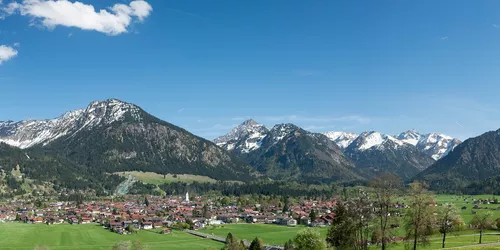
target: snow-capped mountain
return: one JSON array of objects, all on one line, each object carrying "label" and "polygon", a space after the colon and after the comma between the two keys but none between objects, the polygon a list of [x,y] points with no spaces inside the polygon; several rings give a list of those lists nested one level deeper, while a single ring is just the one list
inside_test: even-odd
[{"label": "snow-capped mountain", "polygon": [[340,132],[330,131],[332,132],[328,132],[322,133],[326,136],[331,140],[335,142],[340,148],[344,149],[348,147],[359,135],[359,134],[348,132]]},{"label": "snow-capped mountain", "polygon": [[[6,162],[19,162],[21,157],[23,161],[30,160],[33,164],[20,167],[37,178],[52,181],[64,182],[66,186],[74,188],[76,183],[82,188],[88,187],[95,181],[94,177],[106,184],[107,173],[138,170],[163,174],[169,173],[202,175],[221,180],[250,180],[254,171],[247,165],[238,160],[225,150],[215,145],[214,143],[194,135],[183,129],[153,116],[135,105],[114,99],[92,102],[84,109],[69,112],[55,119],[36,121],[0,122],[0,141],[18,148],[11,154]],[[44,155],[54,160],[50,163],[44,160]],[[73,175],[74,169],[80,169],[77,175]],[[2,147],[9,148],[4,143],[0,143]]]},{"label": "snow-capped mountain", "polygon": [[409,179],[417,174],[431,165],[434,161],[431,157],[420,151],[415,146],[398,139],[392,136],[373,131],[369,131],[361,134],[346,148],[344,152],[349,158],[355,162],[357,168],[363,170],[368,178],[375,176],[381,173],[393,173],[398,175],[404,179]]},{"label": "snow-capped mountain", "polygon": [[133,119],[140,121],[139,110],[137,106],[114,99],[108,100],[99,102],[97,101],[90,103],[86,109],[77,110],[68,112],[57,118],[46,120],[32,120],[15,122],[11,121],[4,122],[0,122],[0,141],[19,148],[28,148],[40,144],[45,145],[63,136],[70,135],[84,129],[88,129],[103,124],[110,124],[116,121],[127,119],[125,114],[129,114]]},{"label": "snow-capped mountain", "polygon": [[245,121],[241,124],[234,128],[227,134],[223,136],[216,138],[214,141],[217,145],[229,151],[235,150],[244,153],[248,153],[259,148],[261,144],[263,138],[266,137],[269,131],[264,125],[258,123],[251,119]]},{"label": "snow-capped mountain", "polygon": [[445,156],[457,146],[461,143],[461,141],[446,135],[437,133],[421,134],[415,130],[409,130],[398,135],[397,138],[405,142],[413,145],[417,147],[421,151],[432,157],[433,159],[438,160]]},{"label": "snow-capped mountain", "polygon": [[393,137],[392,136],[373,131],[367,131],[369,132],[364,132],[357,137],[348,147],[350,150],[363,151],[374,148],[377,149],[384,149],[388,146],[395,148],[408,146],[406,143]]},{"label": "snow-capped mountain", "polygon": [[279,124],[274,126],[269,130],[262,125],[257,123],[253,120],[249,120],[239,125],[226,135],[218,138],[213,141],[228,151],[246,161],[258,171],[268,177],[273,179],[282,180],[319,181],[329,182],[334,180],[345,181],[359,180],[361,177],[355,172],[354,165],[350,159],[346,157],[338,146],[323,134],[308,132],[293,124]]}]

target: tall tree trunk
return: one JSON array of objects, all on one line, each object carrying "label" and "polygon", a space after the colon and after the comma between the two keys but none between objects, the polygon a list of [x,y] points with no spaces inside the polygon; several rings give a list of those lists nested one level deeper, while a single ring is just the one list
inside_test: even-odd
[{"label": "tall tree trunk", "polygon": [[[382,250],[386,250],[385,233],[385,227],[386,221],[384,224],[384,216],[387,216],[387,214],[385,214],[381,216],[381,232],[382,240],[381,238],[382,246]],[[381,209],[384,213],[386,211],[382,209],[386,207],[382,207]]]},{"label": "tall tree trunk", "polygon": [[446,230],[444,230],[442,244],[442,248],[445,248],[445,244],[446,234]]},{"label": "tall tree trunk", "polygon": [[414,241],[413,250],[416,250],[417,248],[417,239],[418,237],[417,233],[417,229],[415,229],[414,237]]},{"label": "tall tree trunk", "polygon": [[481,228],[480,233],[479,244],[482,244],[482,237],[483,231]]}]

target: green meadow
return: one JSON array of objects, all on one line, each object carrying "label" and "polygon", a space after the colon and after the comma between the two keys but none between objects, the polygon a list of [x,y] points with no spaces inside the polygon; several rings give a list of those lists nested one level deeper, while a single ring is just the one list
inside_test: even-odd
[{"label": "green meadow", "polygon": [[[472,220],[473,212],[484,212],[488,211],[492,213],[493,219],[500,218],[500,210],[496,210],[500,208],[500,204],[477,204],[481,209],[473,209],[474,204],[473,203],[473,199],[479,200],[482,199],[487,199],[496,198],[492,195],[462,195],[464,196],[456,195],[436,195],[436,201],[440,204],[448,203],[452,203],[456,205],[459,210],[464,222],[468,224]],[[497,198],[500,200],[500,197],[496,197]]]},{"label": "green meadow", "polygon": [[115,174],[125,177],[131,175],[143,183],[159,185],[164,183],[179,182],[184,182],[191,183],[195,181],[198,182],[206,182],[215,183],[216,180],[206,176],[183,174],[174,175],[170,174],[164,175],[151,172],[129,171],[125,172],[116,172]]},{"label": "green meadow", "polygon": [[[304,228],[303,226],[292,227],[276,225],[266,224],[249,224],[244,223],[240,224],[228,224],[214,228],[210,227],[199,231],[203,233],[210,234],[222,237],[226,237],[229,232],[231,233],[239,239],[244,239],[250,241],[257,237],[262,238],[265,244],[278,245],[284,245],[284,243],[290,239],[293,239],[297,232]],[[318,228],[321,234],[325,239],[328,228]]]},{"label": "green meadow", "polygon": [[126,241],[139,241],[146,248],[151,250],[158,249],[175,249],[183,250],[212,249],[219,249],[223,247],[223,244],[210,240],[190,235],[186,233],[178,231],[165,235],[147,231],[140,231],[135,235],[120,235],[111,232],[97,225],[70,225],[66,224],[54,225],[36,224],[38,225],[15,223],[0,223],[0,249],[33,249],[36,247],[46,247],[50,249],[104,249],[109,250],[114,245],[119,242]]}]

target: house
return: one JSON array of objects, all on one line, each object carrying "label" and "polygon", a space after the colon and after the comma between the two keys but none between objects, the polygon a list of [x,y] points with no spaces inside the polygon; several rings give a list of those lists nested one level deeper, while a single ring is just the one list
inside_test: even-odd
[{"label": "house", "polygon": [[81,220],[81,224],[89,224],[91,221],[91,219],[87,217],[83,217]]},{"label": "house", "polygon": [[44,221],[42,217],[37,217],[32,219],[32,223],[43,223],[43,221]]},{"label": "house", "polygon": [[167,228],[163,228],[162,231],[163,234],[170,234],[171,233],[171,229]]},{"label": "house", "polygon": [[285,217],[283,218],[278,218],[276,221],[276,223],[280,225],[291,226],[296,226],[297,224],[297,220],[293,219],[294,218]]},{"label": "house", "polygon": [[153,229],[153,223],[151,222],[143,222],[142,224],[142,228],[146,230]]},{"label": "house", "polygon": [[120,222],[111,221],[109,224],[110,228],[112,229],[120,227],[120,228],[122,227],[122,223]]},{"label": "house", "polygon": [[286,221],[286,225],[289,226],[297,226],[297,220],[293,219],[294,218],[290,218],[288,219],[284,221]]},{"label": "house", "polygon": [[223,224],[223,221],[221,220],[208,220],[208,225],[219,225]]},{"label": "house", "polygon": [[314,221],[312,221],[310,225],[313,227],[325,227],[326,225],[324,221],[325,220],[317,219]]},{"label": "house", "polygon": [[309,217],[307,216],[302,216],[300,219],[300,224],[305,225],[310,225],[311,223],[311,221]]}]

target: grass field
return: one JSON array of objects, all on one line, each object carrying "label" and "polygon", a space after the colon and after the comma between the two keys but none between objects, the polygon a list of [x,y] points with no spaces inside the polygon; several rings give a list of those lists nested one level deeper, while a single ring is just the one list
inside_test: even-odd
[{"label": "grass field", "polygon": [[125,241],[133,241],[138,240],[148,249],[171,249],[194,250],[211,248],[216,249],[222,248],[223,244],[214,241],[193,236],[183,232],[175,231],[171,234],[167,235],[163,235],[152,232],[142,231],[135,235],[119,235],[104,229],[97,225],[50,225],[40,224],[36,225],[16,223],[0,223],[0,249],[33,249],[37,246],[45,246],[51,249],[109,249],[118,242]]},{"label": "grass field", "polygon": [[[293,239],[297,232],[304,228],[300,226],[294,227],[290,227],[274,225],[260,224],[229,224],[222,227],[202,229],[200,232],[209,234],[213,234],[217,236],[224,237],[230,232],[239,239],[245,239],[250,241],[256,237],[262,238],[266,244],[278,245],[282,245],[289,239]],[[478,232],[470,231],[465,231],[458,235],[454,235],[452,234],[447,237],[446,246],[450,248],[455,247],[476,245],[479,239],[479,235],[473,236]],[[441,249],[441,236],[440,234],[431,237],[430,245],[426,247],[420,247],[417,249]],[[495,243],[500,242],[500,235],[483,235],[483,243]],[[405,245],[403,243],[391,244],[390,249],[401,250],[405,249]],[[327,228],[318,228],[323,238],[326,238]],[[500,247],[491,247],[484,249],[500,249]],[[372,247],[373,249],[377,249],[377,247]],[[474,248],[479,250],[482,248]]]},{"label": "grass field", "polygon": [[[473,216],[473,211],[477,212],[484,211],[488,211],[492,213],[494,219],[500,218],[500,210],[495,210],[500,207],[500,204],[492,204],[478,205],[483,209],[471,209],[475,205],[472,203],[473,199],[479,200],[480,199],[486,199],[494,197],[493,195],[477,195],[473,196],[467,195],[462,196],[454,195],[437,195],[436,199],[439,204],[450,203],[455,204],[460,211],[462,217],[465,223],[469,224]],[[460,209],[464,207],[467,209]]]},{"label": "grass field", "polygon": [[[240,239],[245,239],[250,241],[257,237],[262,238],[266,244],[284,245],[284,243],[295,236],[297,232],[304,228],[303,226],[291,227],[275,225],[265,224],[227,224],[220,227],[214,229],[210,228],[200,230],[200,232],[209,234],[213,234],[217,236],[224,237],[230,232],[235,236]],[[325,239],[328,228],[319,228],[320,232]]]},{"label": "grass field", "polygon": [[159,185],[164,183],[179,182],[185,182],[190,183],[195,181],[200,182],[208,182],[215,183],[216,180],[206,176],[191,175],[185,174],[178,174],[175,179],[174,175],[169,174],[165,176],[163,175],[151,172],[128,171],[129,172],[120,172],[114,173],[123,176],[128,176],[129,174],[136,178],[136,179],[145,183]]},{"label": "grass field", "polygon": [[[470,235],[450,236],[446,239],[446,248],[449,248],[465,246],[472,246],[478,244],[479,236]],[[418,247],[418,249],[428,250],[433,249],[441,249],[442,239],[440,235],[436,235],[431,237],[431,241],[429,246],[425,247]],[[488,243],[495,243],[500,242],[500,235],[483,235],[483,244]],[[401,250],[405,249],[404,243],[398,243],[393,245],[392,249],[397,250]],[[490,247],[490,249],[500,249],[500,247]],[[479,250],[481,248],[474,248]]]}]

